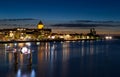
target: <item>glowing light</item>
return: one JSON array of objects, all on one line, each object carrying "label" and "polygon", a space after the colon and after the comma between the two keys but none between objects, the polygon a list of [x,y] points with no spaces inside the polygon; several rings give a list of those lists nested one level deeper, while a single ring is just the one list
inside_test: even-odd
[{"label": "glowing light", "polygon": [[20,39],[23,40],[25,38],[21,36]]},{"label": "glowing light", "polygon": [[87,36],[87,39],[89,39],[89,36]]},{"label": "glowing light", "polygon": [[43,24],[39,24],[38,27],[38,29],[43,29],[44,25]]},{"label": "glowing light", "polygon": [[69,38],[71,36],[68,34],[65,36]]},{"label": "glowing light", "polygon": [[107,36],[104,38],[108,40],[112,39],[112,36]]},{"label": "glowing light", "polygon": [[18,43],[19,48],[20,47],[23,47],[24,45],[24,43]]},{"label": "glowing light", "polygon": [[10,37],[13,37],[14,35],[11,31],[10,33]]},{"label": "glowing light", "polygon": [[29,42],[26,43],[27,46],[31,46],[31,43]]},{"label": "glowing light", "polygon": [[67,40],[71,39],[70,38],[70,35],[68,33],[67,36],[66,34],[64,38]]},{"label": "glowing light", "polygon": [[111,35],[109,38],[112,39]]},{"label": "glowing light", "polygon": [[22,53],[25,54],[30,54],[30,49],[26,48],[28,47],[23,47],[21,50]]},{"label": "glowing light", "polygon": [[50,36],[47,37],[50,38]]},{"label": "glowing light", "polygon": [[60,36],[60,38],[65,38],[62,36]]},{"label": "glowing light", "polygon": [[17,43],[14,43],[15,46],[17,46]]},{"label": "glowing light", "polygon": [[53,39],[55,39],[55,36],[50,37]]},{"label": "glowing light", "polygon": [[35,43],[38,45],[40,45],[40,42]]},{"label": "glowing light", "polygon": [[82,39],[86,39],[85,36],[82,36]]}]

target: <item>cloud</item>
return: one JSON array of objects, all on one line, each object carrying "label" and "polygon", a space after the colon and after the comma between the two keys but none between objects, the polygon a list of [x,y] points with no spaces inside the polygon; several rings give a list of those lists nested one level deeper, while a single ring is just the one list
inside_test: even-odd
[{"label": "cloud", "polygon": [[83,20],[77,20],[75,21],[71,21],[67,23],[60,24],[56,24],[50,25],[53,27],[116,27],[120,26],[120,22],[118,21],[97,21]]}]

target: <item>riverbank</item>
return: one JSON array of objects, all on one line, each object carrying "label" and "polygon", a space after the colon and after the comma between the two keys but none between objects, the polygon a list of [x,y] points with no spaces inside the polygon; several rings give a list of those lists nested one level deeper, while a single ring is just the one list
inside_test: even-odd
[{"label": "riverbank", "polygon": [[[34,40],[22,41],[0,41],[0,43],[18,43],[31,42],[55,42],[53,41],[58,42],[71,41],[96,41],[97,39],[83,39],[71,40],[58,39],[54,39],[50,40]],[[103,39],[98,39],[100,40],[105,40]]]}]

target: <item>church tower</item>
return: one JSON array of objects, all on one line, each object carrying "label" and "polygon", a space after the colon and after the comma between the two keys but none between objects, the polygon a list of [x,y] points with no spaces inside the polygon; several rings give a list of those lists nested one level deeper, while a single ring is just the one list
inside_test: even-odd
[{"label": "church tower", "polygon": [[43,25],[42,21],[40,21],[37,26],[37,29],[43,29],[44,27],[44,23]]}]

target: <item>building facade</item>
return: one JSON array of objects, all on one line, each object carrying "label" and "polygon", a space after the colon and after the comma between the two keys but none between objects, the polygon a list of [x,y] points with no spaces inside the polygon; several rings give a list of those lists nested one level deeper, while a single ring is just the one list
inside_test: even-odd
[{"label": "building facade", "polygon": [[21,28],[23,27],[16,28],[4,29],[0,29],[0,35],[1,39],[0,40],[2,41],[6,41],[17,40],[15,41],[22,40],[26,41],[30,40],[34,40],[47,39],[47,38],[51,33],[51,29],[45,28],[44,29],[44,25],[41,21],[37,24],[36,28]]}]

